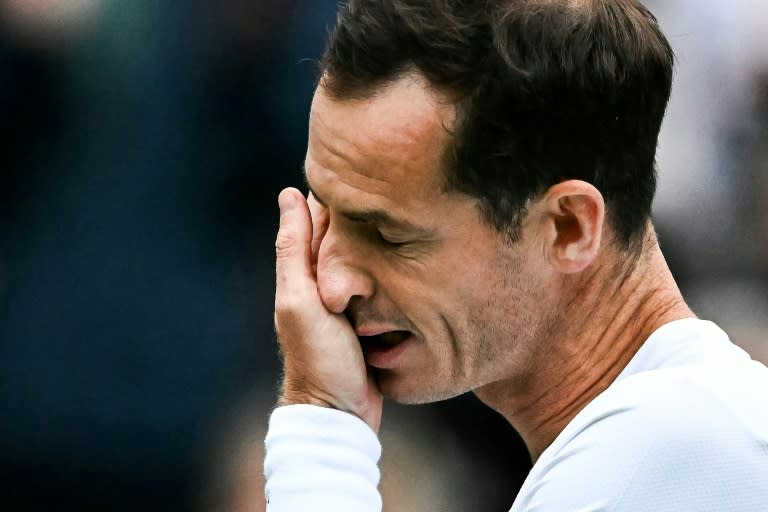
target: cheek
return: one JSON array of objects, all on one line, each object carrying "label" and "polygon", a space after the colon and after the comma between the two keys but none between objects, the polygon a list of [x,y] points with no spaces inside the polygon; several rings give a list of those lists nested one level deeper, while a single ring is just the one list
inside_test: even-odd
[{"label": "cheek", "polygon": [[478,343],[499,343],[498,338],[508,339],[517,335],[535,316],[541,300],[542,289],[530,267],[519,256],[507,254],[486,259],[481,263],[468,266],[464,272],[453,278],[451,289],[445,293],[455,298],[454,308],[459,317],[464,317],[466,328],[473,331],[479,331]]},{"label": "cheek", "polygon": [[481,316],[489,309],[496,311],[502,304],[518,303],[517,296],[525,289],[519,261],[506,253],[508,248],[499,248],[497,243],[475,239],[465,243],[448,245],[422,262],[402,262],[382,261],[374,267],[378,286],[378,306],[385,308],[385,304],[395,308],[407,317],[415,326],[433,331],[441,327],[433,324],[447,322],[451,330],[464,330],[470,323],[469,319]]}]

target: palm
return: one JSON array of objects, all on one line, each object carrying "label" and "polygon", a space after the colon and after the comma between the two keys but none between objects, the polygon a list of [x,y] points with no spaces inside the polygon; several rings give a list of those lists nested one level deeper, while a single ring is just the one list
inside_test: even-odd
[{"label": "palm", "polygon": [[302,203],[288,214],[281,214],[281,226],[277,244],[278,254],[275,322],[284,356],[285,380],[283,403],[314,403],[326,405],[356,414],[377,431],[380,424],[383,399],[376,385],[374,376],[366,366],[359,340],[345,315],[330,313],[323,304],[318,292],[314,267],[318,246],[327,225],[327,217],[320,212],[312,217],[302,197]]}]

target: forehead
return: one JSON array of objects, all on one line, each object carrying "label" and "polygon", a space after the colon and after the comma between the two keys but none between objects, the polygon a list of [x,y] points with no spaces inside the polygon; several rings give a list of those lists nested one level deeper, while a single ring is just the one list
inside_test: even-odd
[{"label": "forehead", "polygon": [[396,186],[402,194],[418,193],[443,187],[444,177],[442,166],[443,155],[450,138],[449,130],[453,123],[454,109],[452,104],[431,89],[422,77],[409,75],[383,88],[369,99],[337,100],[328,95],[321,85],[316,92],[311,109],[307,166],[308,179],[324,181],[328,179],[338,180],[354,188],[368,190],[374,193],[386,193]]}]

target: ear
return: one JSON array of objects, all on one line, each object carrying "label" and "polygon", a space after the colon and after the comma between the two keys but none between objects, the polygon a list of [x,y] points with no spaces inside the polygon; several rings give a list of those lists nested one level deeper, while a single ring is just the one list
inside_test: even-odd
[{"label": "ear", "polygon": [[569,180],[553,186],[546,192],[543,199],[544,219],[547,225],[547,232],[551,235],[547,238],[549,261],[561,273],[577,273],[589,266],[597,257],[600,247],[605,215],[605,205],[603,196],[592,184],[578,180]]}]

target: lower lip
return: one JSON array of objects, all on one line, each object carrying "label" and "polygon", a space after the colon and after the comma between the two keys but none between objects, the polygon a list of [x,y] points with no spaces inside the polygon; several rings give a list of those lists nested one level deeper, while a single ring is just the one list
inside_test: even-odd
[{"label": "lower lip", "polygon": [[414,336],[410,334],[407,338],[395,345],[386,347],[380,346],[370,346],[364,347],[364,355],[366,363],[370,366],[380,369],[392,369],[396,367],[402,355]]}]

